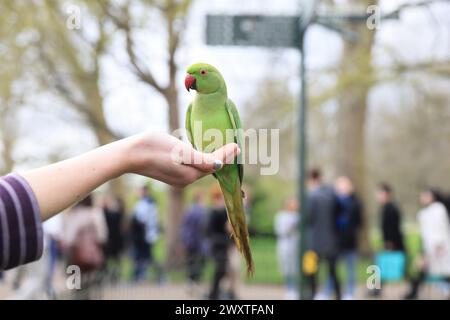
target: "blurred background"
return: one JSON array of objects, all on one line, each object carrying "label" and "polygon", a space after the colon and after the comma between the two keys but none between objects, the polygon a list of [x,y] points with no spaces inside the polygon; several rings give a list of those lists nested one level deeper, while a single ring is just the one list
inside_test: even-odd
[{"label": "blurred background", "polygon": [[[6,0],[0,2],[0,167],[2,174],[29,169],[67,158],[121,138],[149,129],[171,132],[184,126],[184,115],[192,96],[183,89],[186,66],[199,61],[211,63],[221,71],[227,83],[229,95],[237,105],[245,128],[280,129],[280,171],[275,175],[261,177],[258,165],[247,165],[245,179],[246,203],[256,268],[255,276],[248,280],[232,246],[225,245],[224,257],[214,257],[216,242],[225,241],[215,234],[211,216],[221,212],[213,177],[205,178],[182,190],[136,176],[124,176],[97,190],[91,200],[46,223],[47,251],[41,261],[2,274],[0,281],[0,298],[35,298],[190,299],[195,298],[298,299],[295,281],[298,274],[286,267],[284,250],[294,250],[298,205],[292,198],[296,194],[297,160],[296,145],[300,57],[296,49],[210,46],[205,45],[206,15],[212,14],[296,15],[303,1],[233,0],[135,0],[99,1]],[[381,298],[402,299],[421,271],[421,235],[416,213],[427,204],[418,197],[428,187],[438,188],[442,204],[450,190],[450,7],[449,1],[381,0],[320,0],[316,11],[324,15],[366,14],[368,6],[377,5],[382,13],[398,12],[398,19],[382,20],[374,30],[363,23],[342,19],[338,26],[356,36],[358,40],[315,23],[309,28],[305,40],[308,101],[308,163],[310,168],[320,168],[323,182],[333,187],[337,177],[346,176],[351,186],[343,193],[357,195],[360,206],[356,245],[350,249],[355,254],[354,269],[337,254],[337,275],[343,286],[354,287],[342,296],[351,299]],[[69,289],[65,255],[71,245],[64,238],[71,212],[87,206],[97,207],[104,220],[104,264],[83,291]],[[401,274],[383,280],[383,292],[370,290],[367,268],[383,253],[389,257],[389,252],[402,252]],[[391,247],[383,223],[386,202],[395,202],[401,215],[395,215],[405,247],[400,250]],[[425,289],[419,292],[419,298],[446,298],[450,292],[444,276],[425,278]],[[319,287],[314,298],[330,298],[328,267],[321,258],[316,269]],[[226,268],[218,271],[217,262],[226,261]],[[290,237],[291,244],[282,242],[285,236]],[[347,284],[352,275],[355,279],[355,284]],[[387,195],[389,201],[383,201],[381,194]]]}]

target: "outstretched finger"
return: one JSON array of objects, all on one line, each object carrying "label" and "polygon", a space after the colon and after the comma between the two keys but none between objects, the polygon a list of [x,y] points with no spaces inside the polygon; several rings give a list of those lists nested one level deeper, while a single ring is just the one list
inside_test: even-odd
[{"label": "outstretched finger", "polygon": [[197,169],[206,173],[211,173],[220,170],[223,166],[223,164],[232,163],[235,158],[240,152],[238,145],[234,143],[230,143],[211,153],[203,153],[196,150],[192,151],[191,163],[183,163],[191,166]]}]

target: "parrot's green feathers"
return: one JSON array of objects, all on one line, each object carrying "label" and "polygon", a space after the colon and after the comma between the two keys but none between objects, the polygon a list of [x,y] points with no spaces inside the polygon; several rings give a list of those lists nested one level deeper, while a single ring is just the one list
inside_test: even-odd
[{"label": "parrot's green feathers", "polygon": [[[188,68],[185,84],[187,90],[193,89],[197,91],[196,96],[188,108],[186,116],[186,127],[188,139],[196,149],[201,150],[210,149],[211,140],[202,134],[211,128],[222,135],[221,145],[214,145],[213,149],[222,147],[223,144],[233,142],[227,141],[229,129],[234,131],[233,140],[242,149],[243,138],[241,121],[235,104],[228,98],[226,84],[220,72],[214,67],[205,63],[195,63]],[[214,173],[220,185],[224,198],[229,220],[233,230],[233,235],[236,245],[244,256],[247,266],[248,273],[252,275],[254,268],[250,246],[243,201],[242,183],[243,179],[243,164],[239,155],[234,163],[225,165],[218,171]],[[202,124],[200,132],[196,129],[197,124]]]},{"label": "parrot's green feathers", "polygon": [[189,141],[194,147],[195,149],[194,141],[192,136],[191,119],[191,114],[192,104],[193,103],[189,104],[186,115],[186,119],[185,124],[187,136]]},{"label": "parrot's green feathers", "polygon": [[195,90],[200,94],[208,94],[220,92],[224,92],[226,95],[226,87],[225,82],[220,72],[214,67],[208,64],[202,63],[197,63],[190,66],[187,70],[188,75],[195,77]]},{"label": "parrot's green feathers", "polygon": [[[226,105],[227,110],[232,126],[236,131],[235,141],[242,150],[243,136],[242,127],[239,115],[236,107],[234,103],[229,99],[228,98]],[[240,182],[242,185],[243,179],[244,171],[243,167],[242,154],[243,153],[239,154],[236,160],[237,160],[237,164],[239,171],[239,176]],[[242,196],[244,197],[245,196],[242,190]]]},{"label": "parrot's green feathers", "polygon": [[213,66],[209,64],[203,63],[195,63],[188,67],[186,71],[187,71],[188,74],[193,74],[197,73],[201,70],[203,69],[207,71],[212,72],[210,71],[216,72],[220,74],[220,72]]}]

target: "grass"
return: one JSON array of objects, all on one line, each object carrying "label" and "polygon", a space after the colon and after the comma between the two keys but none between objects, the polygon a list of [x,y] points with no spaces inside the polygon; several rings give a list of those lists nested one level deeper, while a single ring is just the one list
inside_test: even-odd
[{"label": "grass", "polygon": [[[269,237],[254,237],[252,240],[252,249],[256,270],[254,277],[248,280],[245,276],[245,267],[243,263],[242,268],[243,279],[248,283],[261,284],[283,284],[283,279],[279,270],[276,253],[276,239]],[[406,235],[406,246],[410,255],[410,262],[418,255],[420,249],[420,238],[418,234],[414,232]],[[373,263],[372,258],[359,256],[357,264],[357,281],[361,283],[365,282],[367,278],[367,267]],[[128,257],[124,257],[122,263],[122,279],[131,279],[132,273],[132,260]],[[184,271],[171,271],[167,274],[171,282],[183,282],[186,280]],[[155,256],[158,261],[164,261],[164,243],[161,239],[155,247]],[[205,268],[204,279],[207,280],[211,278],[213,271],[213,264],[209,261]],[[341,262],[338,266],[338,272],[341,279],[346,279],[346,274],[345,265]],[[381,249],[381,240],[375,235],[372,242],[375,250]],[[322,264],[319,271],[319,278],[322,282],[326,276],[326,267]],[[409,264],[409,273],[415,273],[415,270],[412,263]],[[149,269],[151,279],[155,279],[154,271]]]}]

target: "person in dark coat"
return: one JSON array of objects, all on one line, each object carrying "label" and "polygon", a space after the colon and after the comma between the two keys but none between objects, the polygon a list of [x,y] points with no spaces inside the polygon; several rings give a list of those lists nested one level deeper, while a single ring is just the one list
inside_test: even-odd
[{"label": "person in dark coat", "polygon": [[203,203],[203,198],[202,193],[198,192],[194,197],[193,203],[184,214],[181,228],[180,237],[185,250],[186,259],[187,275],[189,280],[189,284],[192,290],[195,290],[195,288],[199,282],[203,272],[205,262],[206,240],[205,234],[206,224],[206,209]]},{"label": "person in dark coat", "polygon": [[[209,295],[209,299],[214,300],[220,299],[224,295],[221,290],[221,284],[226,276],[229,259],[228,254],[229,248],[232,242],[230,235],[230,227],[222,194],[218,187],[213,189],[212,194],[212,199],[213,205],[209,217],[207,232],[209,243],[209,251],[212,257],[214,264],[214,272]],[[229,293],[230,295],[234,295],[234,293]]]},{"label": "person in dark coat", "polygon": [[[383,244],[383,250],[388,251],[400,251],[405,252],[403,237],[401,229],[401,213],[393,198],[393,191],[390,185],[386,183],[380,183],[376,192],[376,199],[380,206],[380,222]],[[382,289],[380,288],[369,290],[369,295],[375,297],[380,297],[382,293]]]},{"label": "person in dark coat", "polygon": [[[337,236],[339,248],[339,260],[345,262],[346,276],[346,282],[343,300],[353,300],[356,283],[356,272],[358,241],[358,234],[362,220],[362,204],[355,192],[352,181],[347,176],[341,176],[336,179],[335,184],[335,190],[338,203],[338,209],[336,219]],[[327,299],[330,294],[332,285],[329,278],[322,298]]]},{"label": "person in dark coat", "polygon": [[353,299],[356,282],[356,270],[358,243],[358,235],[362,222],[362,203],[355,192],[353,184],[348,177],[343,176],[336,179],[335,188],[339,206],[336,224],[337,222],[337,232],[340,252],[339,257],[345,261],[347,273],[347,279],[346,290],[344,295],[344,299]]},{"label": "person in dark coat", "polygon": [[403,237],[401,229],[401,213],[398,207],[393,200],[393,195],[392,188],[387,184],[383,183],[378,187],[377,194],[377,200],[381,207],[380,211],[381,223],[381,228],[383,240],[383,245],[385,250],[394,251],[404,251],[404,246]]},{"label": "person in dark coat", "polygon": [[104,202],[103,209],[105,219],[108,231],[108,237],[105,248],[105,254],[108,264],[107,266],[109,275],[112,281],[118,281],[120,274],[120,259],[124,244],[123,221],[125,210],[123,202],[119,197],[112,197]]},{"label": "person in dark coat", "polygon": [[[309,191],[307,197],[307,210],[304,215],[306,232],[305,236],[306,248],[317,255],[317,266],[321,260],[325,261],[328,267],[328,272],[331,279],[337,300],[341,298],[341,294],[340,285],[337,274],[336,265],[339,249],[337,235],[336,223],[335,223],[338,210],[338,203],[333,188],[322,183],[321,173],[317,168],[308,172],[308,183]],[[311,297],[315,297],[317,289],[317,271],[308,275]]]}]

